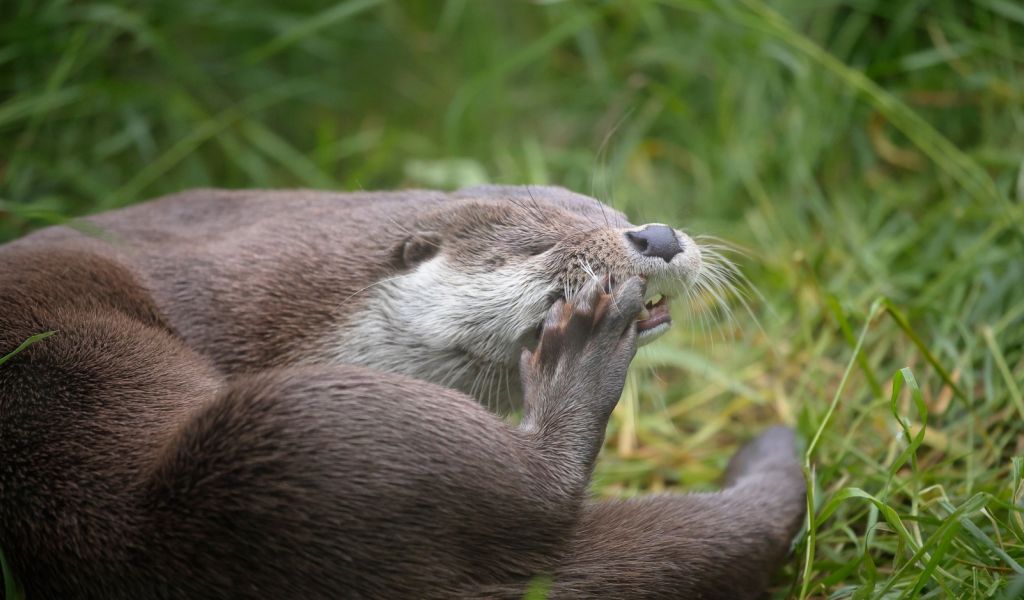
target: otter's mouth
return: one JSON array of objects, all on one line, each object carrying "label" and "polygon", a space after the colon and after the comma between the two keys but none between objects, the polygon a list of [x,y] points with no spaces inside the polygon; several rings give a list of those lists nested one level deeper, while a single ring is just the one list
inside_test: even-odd
[{"label": "otter's mouth", "polygon": [[671,327],[671,317],[669,309],[669,297],[660,294],[656,294],[645,302],[645,306],[638,317],[636,324],[638,336],[637,340],[639,345],[647,344],[663,334]]}]

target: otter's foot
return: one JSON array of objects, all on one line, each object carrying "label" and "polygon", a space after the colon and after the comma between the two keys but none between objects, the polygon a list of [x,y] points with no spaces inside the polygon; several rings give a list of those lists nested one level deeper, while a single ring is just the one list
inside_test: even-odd
[{"label": "otter's foot", "polygon": [[783,426],[775,426],[765,431],[742,447],[731,459],[723,478],[723,486],[733,486],[745,476],[761,473],[777,473],[792,479],[802,479],[802,472],[799,464],[795,432],[790,428]]}]

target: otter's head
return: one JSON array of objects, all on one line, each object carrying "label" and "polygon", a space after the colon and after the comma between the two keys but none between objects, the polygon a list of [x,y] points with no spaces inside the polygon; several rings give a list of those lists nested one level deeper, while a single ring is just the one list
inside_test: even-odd
[{"label": "otter's head", "polygon": [[572,298],[588,279],[607,272],[616,281],[638,274],[646,280],[647,308],[637,322],[639,344],[647,344],[671,328],[670,304],[694,285],[702,270],[702,251],[688,235],[663,223],[631,224],[622,214],[592,199],[553,187],[477,187],[456,193],[449,200],[417,212],[412,221],[396,216],[394,223],[406,236],[392,251],[400,271],[364,292],[372,295],[342,328],[337,355],[340,359],[406,374],[462,390],[485,401],[502,394],[517,395],[518,379],[515,372],[522,347],[531,344],[548,309],[559,298]]}]

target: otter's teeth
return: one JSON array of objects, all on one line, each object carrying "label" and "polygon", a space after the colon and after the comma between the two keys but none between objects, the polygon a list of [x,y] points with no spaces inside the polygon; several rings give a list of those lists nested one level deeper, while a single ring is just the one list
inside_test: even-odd
[{"label": "otter's teeth", "polygon": [[638,315],[637,320],[644,320],[650,317],[650,314],[647,306],[645,306],[642,310],[640,314]]}]

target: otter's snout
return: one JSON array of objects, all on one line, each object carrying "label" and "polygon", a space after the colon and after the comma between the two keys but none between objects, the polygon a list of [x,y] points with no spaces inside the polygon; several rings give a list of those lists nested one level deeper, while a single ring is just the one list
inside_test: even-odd
[{"label": "otter's snout", "polygon": [[625,232],[625,235],[633,248],[643,256],[652,257],[661,257],[665,262],[669,262],[683,250],[674,230],[670,227],[662,224],[650,224],[638,231]]}]

